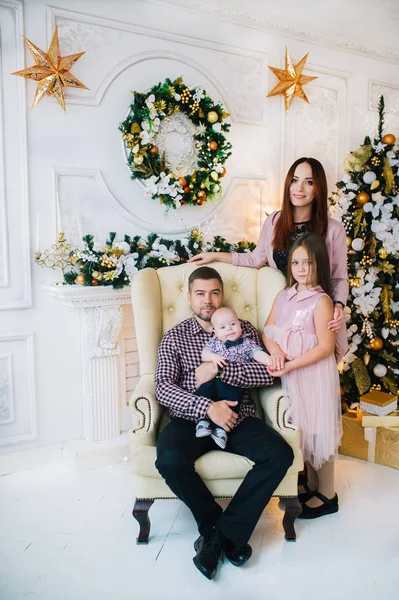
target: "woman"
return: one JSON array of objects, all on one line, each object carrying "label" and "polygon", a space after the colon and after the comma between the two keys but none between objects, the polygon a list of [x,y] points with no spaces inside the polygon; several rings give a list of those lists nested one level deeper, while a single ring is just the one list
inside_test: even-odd
[{"label": "woman", "polygon": [[288,172],[285,182],[283,200],[281,211],[274,212],[266,220],[262,229],[257,247],[252,253],[202,253],[192,257],[190,261],[202,265],[216,260],[242,266],[259,268],[266,264],[281,271],[286,275],[289,249],[300,236],[307,232],[316,232],[325,238],[330,261],[332,293],[334,304],[334,318],[327,324],[330,330],[337,332],[336,351],[337,360],[341,359],[348,347],[344,310],[348,295],[346,231],[341,223],[328,217],[327,204],[327,183],[324,170],[320,162],[313,158],[303,157],[294,162]]}]

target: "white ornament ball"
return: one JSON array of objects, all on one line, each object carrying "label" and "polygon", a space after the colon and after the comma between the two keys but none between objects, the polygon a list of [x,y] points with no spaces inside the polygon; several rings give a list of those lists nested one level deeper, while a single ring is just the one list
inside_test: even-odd
[{"label": "white ornament ball", "polygon": [[370,184],[376,179],[376,175],[375,173],[371,171],[367,171],[363,176],[363,180],[366,184]]},{"label": "white ornament ball", "polygon": [[374,368],[373,371],[376,376],[381,378],[385,376],[387,372],[387,369],[385,365],[381,364],[377,364]]},{"label": "white ornament ball", "polygon": [[357,334],[358,335],[354,335],[352,339],[352,342],[357,345],[360,345],[361,341],[362,343],[362,338],[361,336]]},{"label": "white ornament ball", "polygon": [[356,251],[361,251],[364,247],[364,240],[360,238],[355,238],[352,242],[352,248]]}]

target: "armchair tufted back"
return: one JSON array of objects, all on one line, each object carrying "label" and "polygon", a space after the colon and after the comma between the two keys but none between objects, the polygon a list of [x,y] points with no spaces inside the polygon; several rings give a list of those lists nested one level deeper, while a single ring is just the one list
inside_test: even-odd
[{"label": "armchair tufted back", "polygon": [[[198,267],[194,264],[185,264],[159,269],[145,269],[136,274],[132,283],[132,301],[134,314],[141,375],[155,374],[158,346],[164,333],[192,314],[187,299],[189,275]],[[224,304],[235,310],[239,318],[248,320],[259,330],[261,330],[277,294],[285,285],[285,277],[278,271],[267,266],[259,270],[253,268],[234,266],[230,264],[216,262],[210,265],[220,273],[224,283]]]}]

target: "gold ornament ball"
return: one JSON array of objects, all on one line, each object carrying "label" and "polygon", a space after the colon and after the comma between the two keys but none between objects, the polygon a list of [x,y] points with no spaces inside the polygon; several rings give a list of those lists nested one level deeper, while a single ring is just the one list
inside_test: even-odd
[{"label": "gold ornament ball", "polygon": [[179,177],[178,179],[178,183],[184,188],[187,184],[187,182],[186,178],[182,177]]},{"label": "gold ornament ball", "polygon": [[214,151],[217,150],[218,146],[218,143],[215,141],[211,141],[209,145],[210,149],[210,150]]},{"label": "gold ornament ball", "polygon": [[92,277],[95,279],[97,279],[99,275],[99,272],[97,271],[93,271],[92,273]]},{"label": "gold ornament ball", "polygon": [[383,340],[377,337],[370,341],[370,348],[377,351],[382,349],[383,345]]},{"label": "gold ornament ball", "polygon": [[198,198],[205,199],[206,197],[206,192],[204,190],[200,190],[198,193]]},{"label": "gold ornament ball", "polygon": [[210,175],[210,176],[215,182],[218,181],[219,177],[218,173],[216,171],[212,171]]},{"label": "gold ornament ball", "polygon": [[200,186],[201,189],[205,189],[205,187],[206,187],[204,183],[203,182]]},{"label": "gold ornament ball", "polygon": [[76,283],[80,285],[84,285],[85,282],[85,278],[84,274],[78,274],[75,280]]},{"label": "gold ornament ball", "polygon": [[386,259],[388,255],[387,251],[383,248],[382,247],[379,251],[379,254],[380,258],[385,259]]},{"label": "gold ornament ball", "polygon": [[98,280],[97,279],[93,279],[92,281],[92,285],[94,286],[98,286],[99,284]]},{"label": "gold ornament ball", "polygon": [[378,188],[380,184],[380,181],[377,179],[375,180],[371,183],[370,188],[372,190],[374,190]]},{"label": "gold ornament ball", "polygon": [[366,204],[370,199],[370,195],[365,192],[360,192],[356,197],[357,203],[362,206]]},{"label": "gold ornament ball", "polygon": [[350,236],[346,236],[346,239],[347,247],[350,248],[352,243],[352,238]]},{"label": "gold ornament ball", "polygon": [[396,140],[396,138],[393,134],[389,133],[383,136],[382,141],[384,144],[391,145],[395,144]]},{"label": "gold ornament ball", "polygon": [[150,154],[154,154],[153,155],[158,153],[159,151],[158,147],[155,144],[150,150]]},{"label": "gold ornament ball", "polygon": [[364,357],[363,358],[364,362],[366,366],[369,364],[370,359],[370,355],[369,353],[365,353]]},{"label": "gold ornament ball", "polygon": [[217,122],[219,117],[217,112],[215,111],[210,111],[207,115],[207,120],[212,124],[216,123]]},{"label": "gold ornament ball", "polygon": [[194,189],[194,185],[191,183],[190,182],[189,187],[191,190]]}]

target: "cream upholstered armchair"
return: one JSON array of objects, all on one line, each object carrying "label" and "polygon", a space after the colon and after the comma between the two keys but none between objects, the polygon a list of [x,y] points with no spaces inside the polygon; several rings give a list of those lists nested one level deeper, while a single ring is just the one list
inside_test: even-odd
[{"label": "cream upholstered armchair", "polygon": [[[141,526],[136,543],[148,543],[150,528],[148,512],[155,499],[168,499],[176,497],[155,468],[157,435],[168,421],[168,411],[156,402],[154,376],[156,367],[158,346],[164,333],[177,324],[192,315],[187,300],[188,278],[191,272],[198,267],[194,264],[185,264],[156,270],[147,268],[135,275],[132,285],[132,299],[140,364],[141,377],[129,403],[138,423],[130,433],[130,453],[136,497],[133,514]],[[224,283],[224,304],[233,308],[241,319],[245,319],[261,330],[277,294],[285,285],[284,276],[276,270],[266,267],[259,270],[222,263],[213,263],[212,267],[220,273]],[[301,510],[297,495],[297,475],[303,467],[299,430],[287,420],[288,402],[279,385],[261,388],[256,399],[258,416],[265,418],[290,444],[294,451],[294,463],[272,496],[280,497],[280,506],[285,510],[283,523],[286,540],[296,540],[294,522]],[[246,474],[253,464],[249,459],[215,449],[197,460],[196,468],[215,498],[232,498]]]}]

